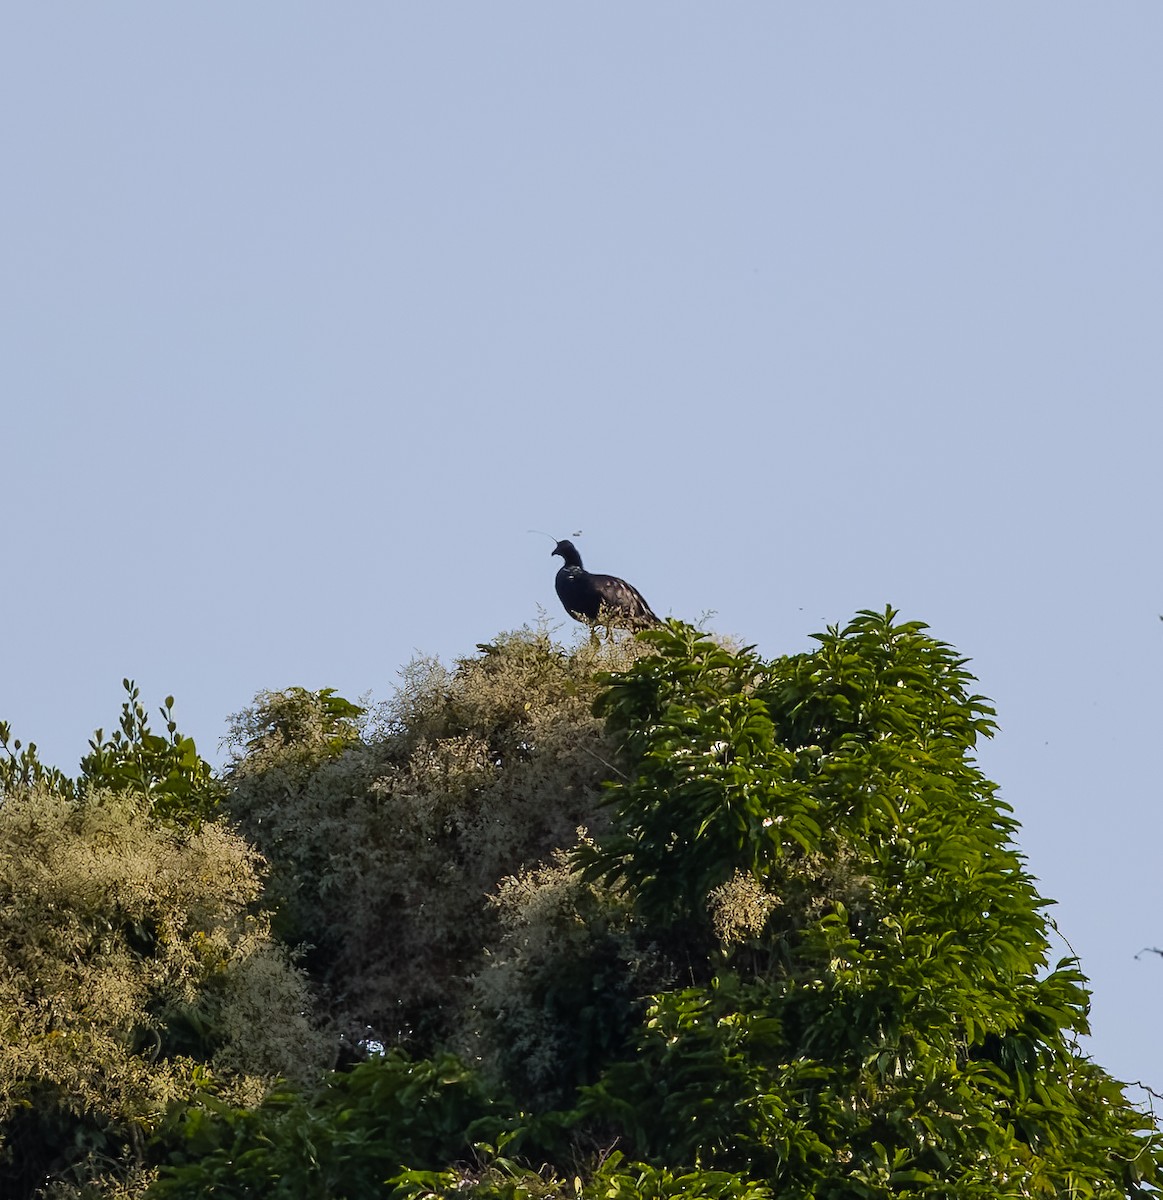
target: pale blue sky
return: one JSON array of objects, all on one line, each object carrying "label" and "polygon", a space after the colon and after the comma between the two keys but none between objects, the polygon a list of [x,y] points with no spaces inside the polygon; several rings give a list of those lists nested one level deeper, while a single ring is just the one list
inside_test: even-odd
[{"label": "pale blue sky", "polygon": [[0,14],[0,433],[5,550],[0,716],[70,770],[94,727],[116,722],[122,675],[135,676],[152,708],[172,691],[181,723],[213,758],[227,719],[260,689],[296,684],[385,697],[415,651],[451,658],[556,606],[548,543],[525,529],[582,530],[587,566],[626,575],[660,613],[700,617],[772,654],[806,648],[811,631],[890,602],[969,655],[1003,727],[982,760],[1024,823],[1020,843],[1095,987],[1095,1056],[1119,1076],[1163,1087],[1163,960],[1132,956],[1163,939],[1158,877],[1163,579],[1159,548],[1163,414],[1163,5],[1008,3],[315,4],[7,5]]}]

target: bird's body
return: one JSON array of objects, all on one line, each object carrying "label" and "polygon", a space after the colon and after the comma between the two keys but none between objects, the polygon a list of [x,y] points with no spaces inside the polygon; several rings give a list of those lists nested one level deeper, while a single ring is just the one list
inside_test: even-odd
[{"label": "bird's body", "polygon": [[640,593],[622,579],[608,575],[590,573],[584,569],[580,555],[571,541],[558,541],[551,554],[563,557],[563,564],[556,574],[555,587],[560,600],[568,613],[579,621],[638,629],[658,624],[659,620]]}]

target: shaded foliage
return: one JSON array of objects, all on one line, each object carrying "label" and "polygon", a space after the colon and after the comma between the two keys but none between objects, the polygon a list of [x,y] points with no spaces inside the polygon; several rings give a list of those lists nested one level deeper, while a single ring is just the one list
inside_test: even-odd
[{"label": "shaded foliage", "polygon": [[622,666],[633,652],[627,644],[586,645],[570,655],[542,632],[525,631],[500,637],[448,670],[430,659],[411,664],[395,701],[366,720],[357,734],[352,712],[336,710],[333,696],[300,692],[264,694],[256,708],[236,718],[229,810],[272,865],[271,886],[280,908],[279,929],[288,940],[308,945],[308,961],[334,1023],[354,1044],[368,1038],[425,1053],[456,1034],[470,977],[499,928],[498,914],[487,898],[505,876],[574,842],[576,826],[593,822],[612,749],[591,710],[600,669]]},{"label": "shaded foliage", "polygon": [[469,1009],[456,1047],[497,1075],[523,1106],[541,1110],[571,1104],[579,1085],[596,1082],[602,1067],[632,1049],[648,992],[674,983],[675,965],[658,950],[623,894],[588,883],[568,866],[567,856],[559,851],[551,863],[503,880],[493,900],[501,920],[501,932],[474,979]]},{"label": "shaded foliage", "polygon": [[324,1086],[308,1096],[289,1090],[275,1091],[256,1110],[215,1105],[186,1113],[184,1150],[151,1194],[161,1197],[213,1196],[221,1200],[257,1197],[305,1200],[383,1195],[385,1181],[407,1168],[433,1170],[470,1153],[474,1136],[494,1134],[498,1123],[491,1117],[497,1108],[475,1075],[449,1056],[416,1063],[395,1052],[332,1075]]},{"label": "shaded foliage", "polygon": [[194,1109],[188,1113],[185,1161],[175,1163],[149,1193],[163,1200],[210,1196],[230,1200],[259,1196],[295,1200],[355,1200],[359,1197],[392,1196],[401,1200],[446,1195],[488,1198],[580,1197],[601,1200],[666,1200],[672,1196],[711,1200],[768,1200],[768,1188],[723,1172],[677,1172],[640,1163],[625,1163],[617,1152],[604,1158],[592,1172],[563,1174],[547,1164],[535,1171],[514,1156],[528,1136],[517,1117],[481,1085],[479,1076],[448,1055],[417,1063],[396,1051],[337,1075],[309,1099],[295,1092],[275,1092],[257,1109]]}]

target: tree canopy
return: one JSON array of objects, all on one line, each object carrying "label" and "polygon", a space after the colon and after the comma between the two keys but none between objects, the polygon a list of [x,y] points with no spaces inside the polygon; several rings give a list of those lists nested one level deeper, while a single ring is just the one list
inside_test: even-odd
[{"label": "tree canopy", "polygon": [[77,780],[44,768],[0,726],[0,993],[5,1049],[0,1068],[0,1191],[14,1196],[301,1197],[951,1197],[1148,1195],[1160,1185],[1161,1150],[1154,1124],[1079,1047],[1090,999],[1077,961],[1050,962],[1046,905],[1016,846],[1017,824],[974,759],[994,715],[954,650],[887,609],[826,630],[811,652],[768,660],[674,621],[635,636],[560,646],[542,629],[501,635],[452,667],[415,662],[392,703],[368,712],[327,690],[266,692],[233,721],[231,766],[216,778],[163,708],[168,735],[152,735],[133,685],[118,738],[98,736]]}]

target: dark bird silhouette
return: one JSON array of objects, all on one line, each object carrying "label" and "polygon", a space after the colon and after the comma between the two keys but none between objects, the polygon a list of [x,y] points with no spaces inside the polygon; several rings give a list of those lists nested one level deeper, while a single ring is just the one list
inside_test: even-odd
[{"label": "dark bird silhouette", "polygon": [[621,579],[608,575],[591,573],[585,570],[579,552],[570,540],[557,541],[551,555],[562,556],[563,564],[556,574],[555,585],[558,596],[567,612],[578,621],[637,629],[660,623],[639,591]]}]

